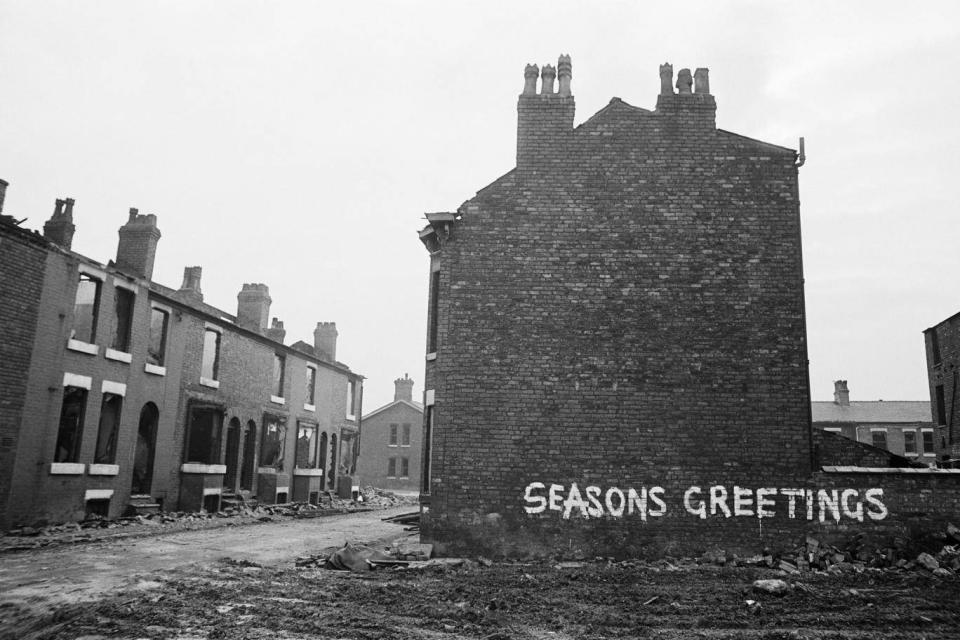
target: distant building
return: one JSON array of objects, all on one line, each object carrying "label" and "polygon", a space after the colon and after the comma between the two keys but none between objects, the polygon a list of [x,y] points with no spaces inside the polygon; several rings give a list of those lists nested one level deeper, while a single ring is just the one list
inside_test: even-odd
[{"label": "distant building", "polygon": [[360,483],[385,489],[403,491],[418,491],[420,486],[422,439],[423,407],[421,403],[412,401],[412,392],[414,381],[405,374],[403,378],[395,380],[395,400],[363,416],[363,434],[358,461],[358,474]]},{"label": "distant building", "polygon": [[956,415],[960,393],[958,386],[958,380],[960,365],[960,312],[924,331],[930,396],[937,431],[936,438],[940,453],[941,467],[960,467],[960,418]]},{"label": "distant building", "polygon": [[855,441],[871,445],[912,460],[922,462],[928,466],[935,466],[937,448],[929,401],[850,401],[847,380],[834,381],[834,401],[812,401],[812,420],[814,428],[838,434]]},{"label": "distant building", "polygon": [[318,323],[313,346],[285,347],[283,324],[275,318],[268,327],[270,296],[265,284],[243,284],[235,316],[202,302],[200,267],[186,267],[181,287],[175,290],[151,281],[159,234],[155,217],[131,209],[128,221],[121,228],[116,260],[104,265],[72,251],[74,201],[59,199],[42,235],[22,228],[9,216],[0,217],[0,321],[6,335],[0,345],[0,527],[81,519],[90,513],[110,517],[137,510],[218,510],[224,497],[234,494],[267,503],[318,500],[321,491],[336,488],[340,465],[352,472],[354,452],[340,443],[357,439],[362,377],[335,359],[337,329],[333,323]]}]

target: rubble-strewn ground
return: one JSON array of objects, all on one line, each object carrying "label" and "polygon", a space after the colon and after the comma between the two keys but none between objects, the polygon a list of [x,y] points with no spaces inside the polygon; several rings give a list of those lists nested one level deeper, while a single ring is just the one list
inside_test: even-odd
[{"label": "rubble-strewn ground", "polygon": [[[960,633],[960,578],[935,575],[922,567],[852,570],[788,574],[778,569],[700,564],[691,561],[555,563],[479,563],[445,564],[418,569],[384,569],[363,573],[338,572],[315,568],[272,568],[226,559],[206,568],[190,567],[155,574],[126,591],[92,604],[69,605],[37,618],[7,638],[151,638],[205,639],[302,638],[400,639],[416,638],[551,639],[584,638],[926,638],[957,638]],[[782,579],[789,587],[784,595],[775,595],[752,587],[755,579]]]},{"label": "rubble-strewn ground", "polygon": [[[859,534],[836,546],[808,537],[786,553],[738,558],[716,548],[695,559],[492,562],[485,558],[423,560],[430,552],[409,528],[409,506],[388,496],[381,505],[392,509],[315,518],[319,511],[296,505],[272,508],[271,522],[234,530],[174,531],[162,536],[100,541],[87,545],[9,551],[0,558],[0,640],[205,639],[327,638],[348,639],[435,639],[708,638],[915,639],[960,638],[960,529],[953,526],[915,538],[890,540],[889,546],[869,544]],[[356,572],[328,570],[324,566],[352,566]],[[340,548],[344,541],[371,543]],[[395,558],[417,558],[407,564]]]}]

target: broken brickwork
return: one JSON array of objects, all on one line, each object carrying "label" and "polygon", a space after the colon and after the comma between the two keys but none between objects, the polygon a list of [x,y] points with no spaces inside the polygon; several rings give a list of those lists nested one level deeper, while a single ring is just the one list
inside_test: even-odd
[{"label": "broken brickwork", "polygon": [[[661,90],[655,111],[634,107],[617,98],[574,129],[570,58],[561,57],[557,70],[545,66],[536,92],[536,67],[528,65],[519,105],[517,166],[452,213],[429,214],[421,238],[432,255],[425,406],[424,537],[442,552],[478,551],[514,555],[634,555],[653,551],[690,551],[716,544],[754,548],[788,539],[826,519],[857,522],[829,492],[818,502],[810,417],[796,151],[718,129],[706,69],[680,71],[674,92],[672,66],[661,66]],[[861,488],[846,494],[849,511],[867,522],[882,511],[882,494]]]}]

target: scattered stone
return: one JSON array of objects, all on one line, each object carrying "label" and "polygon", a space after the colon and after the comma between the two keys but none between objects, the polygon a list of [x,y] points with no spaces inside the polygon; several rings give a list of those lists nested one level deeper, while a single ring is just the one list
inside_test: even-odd
[{"label": "scattered stone", "polygon": [[940,566],[938,561],[934,557],[927,553],[920,553],[916,559],[916,563],[931,571],[937,570]]},{"label": "scattered stone", "polygon": [[789,592],[791,588],[785,581],[778,579],[761,579],[753,582],[752,586],[754,590],[769,593],[776,595],[782,595]]}]

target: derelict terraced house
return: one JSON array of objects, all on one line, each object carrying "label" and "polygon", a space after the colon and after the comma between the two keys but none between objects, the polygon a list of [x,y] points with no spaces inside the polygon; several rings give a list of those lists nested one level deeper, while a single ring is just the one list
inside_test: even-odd
[{"label": "derelict terraced house", "polygon": [[[528,65],[518,105],[517,166],[451,213],[430,213],[420,237],[431,255],[425,393],[422,532],[440,553],[479,552],[512,555],[636,555],[651,551],[697,551],[713,545],[750,550],[790,542],[808,530],[843,532],[852,524],[879,534],[902,534],[919,513],[930,522],[959,514],[958,476],[932,469],[897,468],[883,457],[861,455],[856,443],[811,430],[798,190],[802,153],[718,129],[707,69],[680,70],[674,91],[672,66],[662,65],[656,110],[630,106],[618,98],[575,128],[570,57],[561,55],[557,68]],[[863,466],[863,460],[881,460],[886,466]]]},{"label": "derelict terraced house", "polygon": [[[121,229],[116,261],[103,265],[72,251],[74,201],[60,200],[42,235],[20,227],[8,216],[0,217],[0,323],[5,335],[0,354],[0,527],[81,519],[91,513],[113,518],[131,510],[219,510],[222,500],[241,496],[265,503],[318,500],[321,492],[343,486],[350,492],[358,442],[362,377],[336,360],[337,327],[329,321],[317,324],[313,344],[284,345],[285,331],[277,318],[267,327],[271,300],[265,284],[245,284],[239,294],[236,316],[203,302],[200,267],[186,267],[182,286],[176,291],[151,280],[160,232],[155,217],[132,211]],[[0,204],[7,184],[0,180]]]}]

